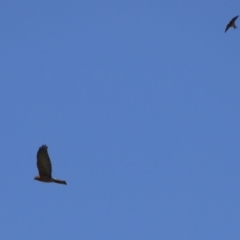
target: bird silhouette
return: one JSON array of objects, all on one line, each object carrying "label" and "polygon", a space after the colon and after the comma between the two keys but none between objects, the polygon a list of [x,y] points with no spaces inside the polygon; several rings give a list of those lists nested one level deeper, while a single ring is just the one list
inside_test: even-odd
[{"label": "bird silhouette", "polygon": [[39,181],[48,183],[52,182],[62,184],[67,184],[66,181],[52,178],[52,167],[50,158],[47,151],[48,147],[46,145],[42,145],[39,149],[37,153],[37,168],[38,166],[39,175],[34,178],[34,179]]},{"label": "bird silhouette", "polygon": [[235,16],[235,17],[231,19],[231,20],[227,25],[225,31],[225,32],[231,27],[233,27],[235,30],[237,27],[235,24],[236,19],[240,16]]}]

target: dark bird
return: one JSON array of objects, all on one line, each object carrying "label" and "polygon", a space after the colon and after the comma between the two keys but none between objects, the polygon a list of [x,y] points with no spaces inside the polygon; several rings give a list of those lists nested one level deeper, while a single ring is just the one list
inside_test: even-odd
[{"label": "dark bird", "polygon": [[228,23],[226,27],[225,32],[231,27],[233,27],[235,30],[237,27],[235,24],[236,19],[240,16],[235,16],[237,17],[232,18],[230,22]]},{"label": "dark bird", "polygon": [[52,167],[50,158],[47,151],[48,147],[46,145],[42,145],[39,149],[37,153],[37,166],[39,173],[39,175],[34,178],[34,179],[39,181],[48,183],[53,182],[61,184],[67,184],[66,181],[56,179],[52,178]]}]

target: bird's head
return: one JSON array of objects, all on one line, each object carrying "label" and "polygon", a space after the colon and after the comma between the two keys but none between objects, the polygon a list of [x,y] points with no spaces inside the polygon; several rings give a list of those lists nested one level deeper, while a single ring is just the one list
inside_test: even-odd
[{"label": "bird's head", "polygon": [[34,179],[35,180],[39,180],[41,178],[39,176],[35,176]]}]

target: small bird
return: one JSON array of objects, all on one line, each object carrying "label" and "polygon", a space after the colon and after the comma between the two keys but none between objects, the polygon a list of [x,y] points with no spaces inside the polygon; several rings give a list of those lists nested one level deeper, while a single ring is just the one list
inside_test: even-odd
[{"label": "small bird", "polygon": [[231,27],[233,27],[235,30],[237,27],[235,24],[236,19],[240,16],[235,16],[237,17],[232,18],[230,22],[228,23],[226,27],[225,32]]},{"label": "small bird", "polygon": [[37,153],[37,166],[39,173],[39,175],[34,178],[34,179],[39,181],[48,183],[52,182],[56,183],[63,184],[67,185],[66,181],[56,179],[52,178],[51,174],[52,172],[52,167],[50,158],[47,151],[48,147],[46,145],[42,145],[39,149]]}]

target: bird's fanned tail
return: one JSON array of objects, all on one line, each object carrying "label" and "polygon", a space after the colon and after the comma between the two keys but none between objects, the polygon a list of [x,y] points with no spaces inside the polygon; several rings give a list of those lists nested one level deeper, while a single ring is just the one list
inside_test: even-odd
[{"label": "bird's fanned tail", "polygon": [[52,180],[56,183],[63,184],[67,185],[66,181],[57,179]]}]

